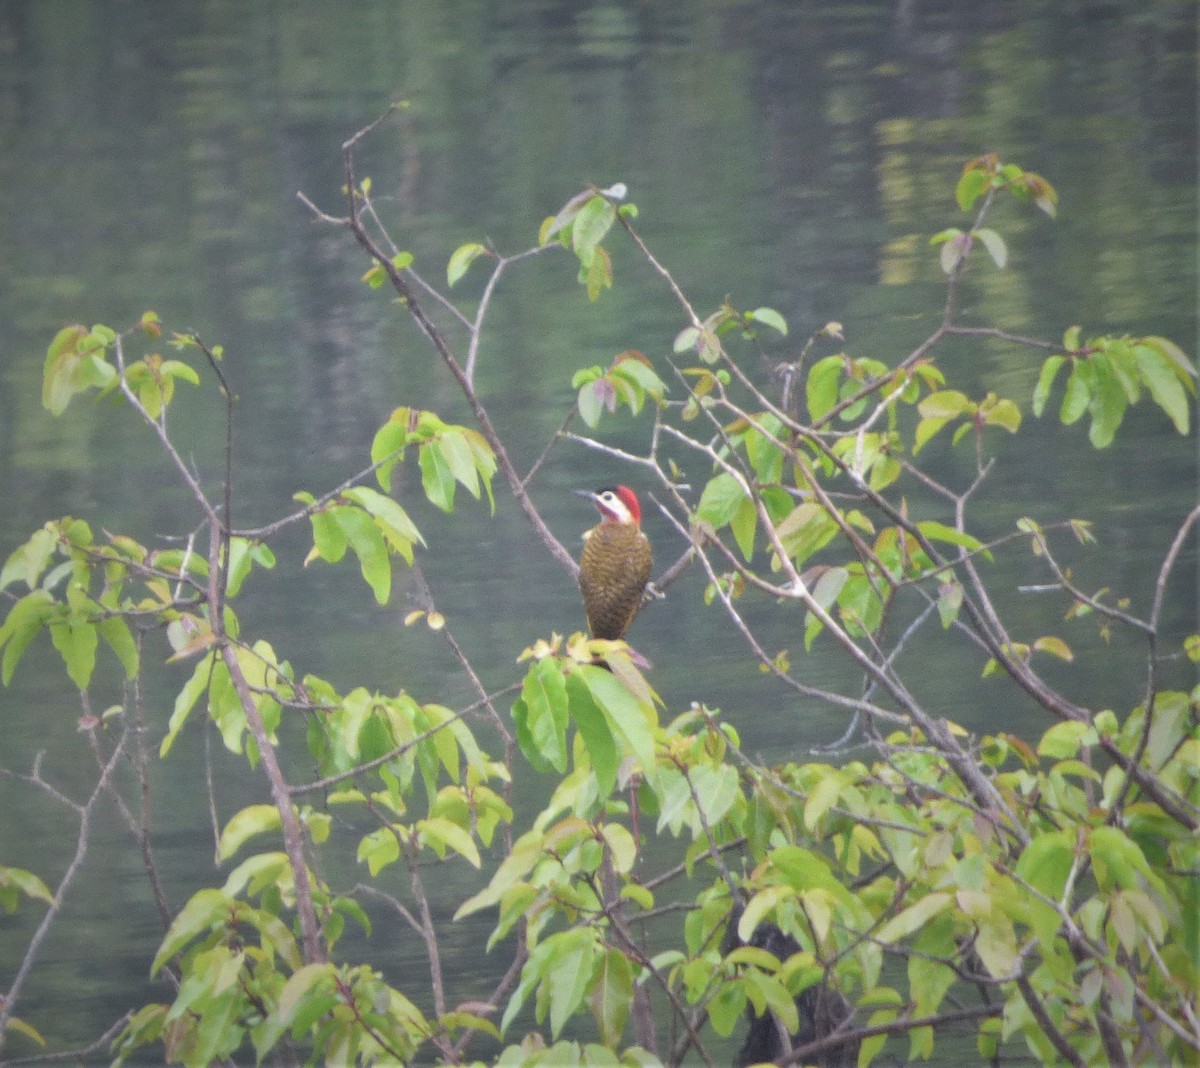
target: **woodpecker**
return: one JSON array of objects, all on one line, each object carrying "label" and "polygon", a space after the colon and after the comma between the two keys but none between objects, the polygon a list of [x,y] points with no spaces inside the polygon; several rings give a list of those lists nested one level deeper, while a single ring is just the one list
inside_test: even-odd
[{"label": "woodpecker", "polygon": [[595,502],[601,516],[601,522],[585,533],[580,563],[579,582],[590,632],[594,638],[621,640],[639,610],[652,566],[652,549],[648,538],[640,529],[641,510],[636,494],[626,485],[594,491],[575,491]]}]

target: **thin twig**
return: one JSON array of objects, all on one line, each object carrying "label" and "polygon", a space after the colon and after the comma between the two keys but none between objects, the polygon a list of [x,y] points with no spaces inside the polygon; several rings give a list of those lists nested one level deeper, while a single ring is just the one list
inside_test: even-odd
[{"label": "thin twig", "polygon": [[508,484],[519,506],[548,550],[573,579],[578,573],[578,565],[550,530],[533,504],[507,451],[472,383],[439,329],[426,315],[406,278],[362,226],[355,191],[354,153],[359,142],[385,118],[386,114],[355,134],[343,144],[343,159],[349,217],[349,228],[360,245],[384,270],[417,326],[431,343],[463,393],[475,419],[494,454],[498,467]]},{"label": "thin twig", "polygon": [[[0,999],[0,1051],[2,1051],[9,1031],[9,1024],[20,998],[34,962],[51,927],[61,911],[67,894],[81,870],[87,855],[90,838],[92,816],[97,802],[107,791],[109,781],[123,754],[129,731],[128,725],[103,767],[87,801],[80,805],[70,801],[55,790],[52,795],[66,801],[76,810],[79,820],[74,854],[58,884],[52,899],[28,944],[8,989]],[[34,779],[41,783],[40,771],[35,762]]]},{"label": "thin twig", "polygon": [[326,776],[306,783],[288,786],[288,793],[294,797],[323,790],[385,765],[429,739],[439,732],[451,726],[453,722],[485,707],[497,698],[520,691],[520,684],[512,684],[492,693],[485,694],[483,698],[455,713],[440,724],[431,728],[400,744],[378,757],[355,766],[347,771]]}]

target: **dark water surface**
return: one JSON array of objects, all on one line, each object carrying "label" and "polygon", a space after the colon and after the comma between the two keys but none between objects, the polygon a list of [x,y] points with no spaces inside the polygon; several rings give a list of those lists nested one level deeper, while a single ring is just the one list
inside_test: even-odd
[{"label": "dark water surface", "polygon": [[[700,308],[776,306],[793,331],[770,355],[781,359],[826,320],[844,323],[849,352],[895,363],[935,327],[945,288],[928,236],[963,221],[950,194],[964,159],[990,150],[1050,178],[1061,194],[1057,221],[1007,203],[992,219],[1010,245],[1008,270],[979,269],[963,295],[969,319],[1052,339],[1065,328],[1167,335],[1196,354],[1196,5],[1182,2],[802,3],[301,2],[0,0],[0,560],[45,520],[69,513],[148,542],[189,531],[198,518],[144,429],[112,404],[78,401],[56,421],[38,403],[45,345],[69,321],[128,324],[148,308],[224,347],[238,396],[236,522],[249,526],[285,512],[296,489],[325,490],[364,465],[372,434],[393,407],[409,403],[467,422],[464,402],[398,307],[358,282],[366,262],[344,233],[313,224],[296,191],[337,212],[341,141],[400,97],[412,106],[367,143],[362,164],[398,239],[434,283],[457,244],[481,239],[510,254],[534,244],[539,223],[587,182],[627,182],[644,236]],[[1027,406],[1039,364],[1008,345],[976,343],[953,349],[959,388],[1017,398],[1028,421],[1017,443],[1004,442],[975,519],[983,535],[1010,529],[1014,516],[1094,518],[1101,544],[1075,564],[1082,586],[1109,585],[1145,614],[1161,556],[1197,491],[1197,448],[1143,403],[1102,456],[1087,446],[1085,429],[1033,421]],[[571,373],[630,347],[662,355],[682,323],[675,306],[631,248],[613,241],[617,287],[590,306],[563,259],[539,258],[500,285],[480,359],[479,388],[521,467],[533,462],[571,404]],[[242,631],[263,635],[301,671],[453,705],[471,692],[435,637],[401,624],[411,606],[401,574],[390,607],[378,609],[352,563],[301,569],[307,530],[282,540],[277,571],[256,576]],[[447,519],[422,502],[413,472],[402,473],[399,493],[435,551],[422,561],[437,604],[489,686],[516,678],[515,655],[535,637],[582,626],[577,596],[502,491],[494,520],[471,502]],[[65,917],[47,943],[19,1013],[60,1044],[88,1042],[139,996],[160,933],[136,855],[106,811]],[[655,663],[655,684],[673,710],[702,698],[738,724],[748,751],[775,760],[841,734],[840,713],[796,704],[756,670],[723,617],[703,607],[698,573],[645,613],[633,637]],[[78,703],[48,642],[32,648],[0,703],[0,765],[22,771],[44,749],[46,775],[77,797],[95,773],[76,729]],[[192,730],[155,774],[160,859],[174,906],[213,878],[201,731]],[[33,868],[54,885],[74,845],[74,821],[29,787],[0,777],[0,863]],[[1041,726],[1004,690],[977,687],[978,661],[939,649],[936,672],[917,672],[917,688],[937,712],[978,728]],[[568,545],[593,517],[569,489],[637,478],[594,453],[564,445],[535,483],[535,499]],[[1126,675],[1140,650],[1118,639],[1100,668],[1054,676],[1082,703],[1125,709],[1142,681]],[[221,473],[221,406],[189,396],[172,415],[179,446],[214,489]],[[482,926],[446,927],[455,998],[480,995]],[[406,932],[381,921],[369,950],[396,981],[423,963]],[[243,764],[214,753],[222,819],[265,792]],[[37,910],[0,917],[0,988],[7,986]],[[1195,626],[1194,540],[1166,618],[1176,633]],[[156,748],[185,668],[161,666],[148,720]],[[1034,596],[1008,606],[1014,627],[1059,624],[1055,612]],[[832,687],[850,685],[843,665],[814,651],[799,671]],[[1034,563],[1018,555],[995,565],[1001,583],[1047,581]],[[604,440],[638,449],[645,423],[606,423]],[[679,550],[670,527],[653,515],[646,522],[662,562]],[[969,477],[971,456],[929,449],[946,478]],[[91,696],[99,710],[120,697],[108,675]],[[799,648],[797,633],[775,633],[765,644]],[[443,883],[446,916],[465,891]],[[723,680],[719,692],[695,690],[696,679]],[[471,300],[480,270],[458,286]]]}]

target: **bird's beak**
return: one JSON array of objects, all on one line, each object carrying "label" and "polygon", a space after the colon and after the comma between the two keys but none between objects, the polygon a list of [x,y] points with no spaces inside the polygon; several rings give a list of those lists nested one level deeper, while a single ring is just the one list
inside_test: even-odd
[{"label": "bird's beak", "polygon": [[597,494],[591,490],[578,489],[573,491],[576,495],[589,499],[594,502],[597,498]]}]

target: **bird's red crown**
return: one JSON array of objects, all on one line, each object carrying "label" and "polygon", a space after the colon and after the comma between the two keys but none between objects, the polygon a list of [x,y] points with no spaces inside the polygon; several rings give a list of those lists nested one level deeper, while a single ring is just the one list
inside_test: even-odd
[{"label": "bird's red crown", "polygon": [[627,486],[619,484],[616,488],[616,492],[618,496],[626,506],[633,521],[640,525],[641,515],[640,504],[635,492]]},{"label": "bird's red crown", "polygon": [[607,487],[586,495],[592,497],[605,521],[621,523],[628,521],[640,526],[641,514],[639,501],[634,491],[626,485],[619,485],[615,487]]}]

